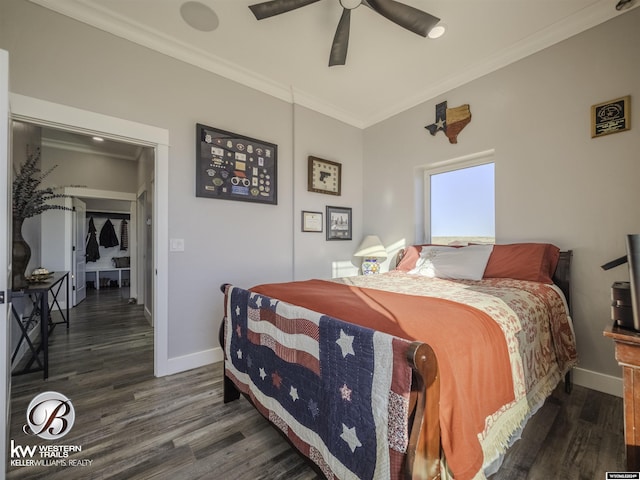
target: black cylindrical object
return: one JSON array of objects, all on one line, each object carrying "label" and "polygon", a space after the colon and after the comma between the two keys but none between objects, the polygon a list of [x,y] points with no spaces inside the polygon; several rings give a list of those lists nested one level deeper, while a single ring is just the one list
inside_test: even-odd
[{"label": "black cylindrical object", "polygon": [[633,323],[634,329],[640,331],[640,312],[639,308],[640,304],[640,234],[629,234],[627,237],[627,247],[629,271],[630,275],[631,299],[633,314]]}]

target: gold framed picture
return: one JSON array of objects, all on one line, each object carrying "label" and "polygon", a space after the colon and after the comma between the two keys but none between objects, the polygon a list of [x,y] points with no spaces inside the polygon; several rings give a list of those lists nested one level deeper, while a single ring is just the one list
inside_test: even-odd
[{"label": "gold framed picture", "polygon": [[626,96],[591,106],[591,137],[593,138],[620,132],[625,131],[630,129],[630,117],[631,113],[630,100],[630,96]]},{"label": "gold framed picture", "polygon": [[333,161],[326,160],[312,156],[308,156],[308,191],[341,196],[341,164]]}]

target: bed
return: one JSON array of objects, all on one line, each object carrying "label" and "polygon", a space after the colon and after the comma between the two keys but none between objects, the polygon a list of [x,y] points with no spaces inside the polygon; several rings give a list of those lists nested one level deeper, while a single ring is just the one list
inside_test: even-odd
[{"label": "bed", "polygon": [[562,252],[551,244],[530,243],[492,246],[437,247],[428,245],[412,246],[403,251],[395,270],[377,275],[259,285],[248,290],[226,284],[221,288],[225,294],[225,315],[219,336],[225,352],[224,402],[232,401],[242,394],[327,478],[429,479],[446,477],[461,480],[486,477],[496,471],[505,452],[529,419],[563,379],[570,388],[569,374],[577,359],[570,310],[570,251]]}]

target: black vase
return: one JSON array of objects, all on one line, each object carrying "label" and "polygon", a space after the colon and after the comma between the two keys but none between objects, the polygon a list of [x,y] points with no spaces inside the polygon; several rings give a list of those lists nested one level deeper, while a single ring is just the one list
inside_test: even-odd
[{"label": "black vase", "polygon": [[19,290],[28,286],[28,283],[25,277],[25,273],[31,256],[31,250],[29,246],[22,236],[22,227],[24,219],[17,218],[13,218],[13,234],[12,257],[12,290]]}]

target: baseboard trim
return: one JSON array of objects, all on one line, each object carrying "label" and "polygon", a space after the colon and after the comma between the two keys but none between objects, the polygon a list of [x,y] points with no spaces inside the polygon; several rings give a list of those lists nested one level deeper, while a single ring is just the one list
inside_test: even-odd
[{"label": "baseboard trim", "polygon": [[153,321],[153,317],[146,304],[145,305],[143,310],[144,314],[144,315],[150,326],[154,326]]},{"label": "baseboard trim", "polygon": [[573,368],[573,380],[575,384],[615,396],[622,397],[623,395],[623,387],[622,378],[604,374],[580,368]]},{"label": "baseboard trim", "polygon": [[200,367],[223,360],[224,356],[223,351],[221,347],[217,347],[212,349],[207,350],[196,353],[168,359],[168,369],[167,374],[169,375]]}]

